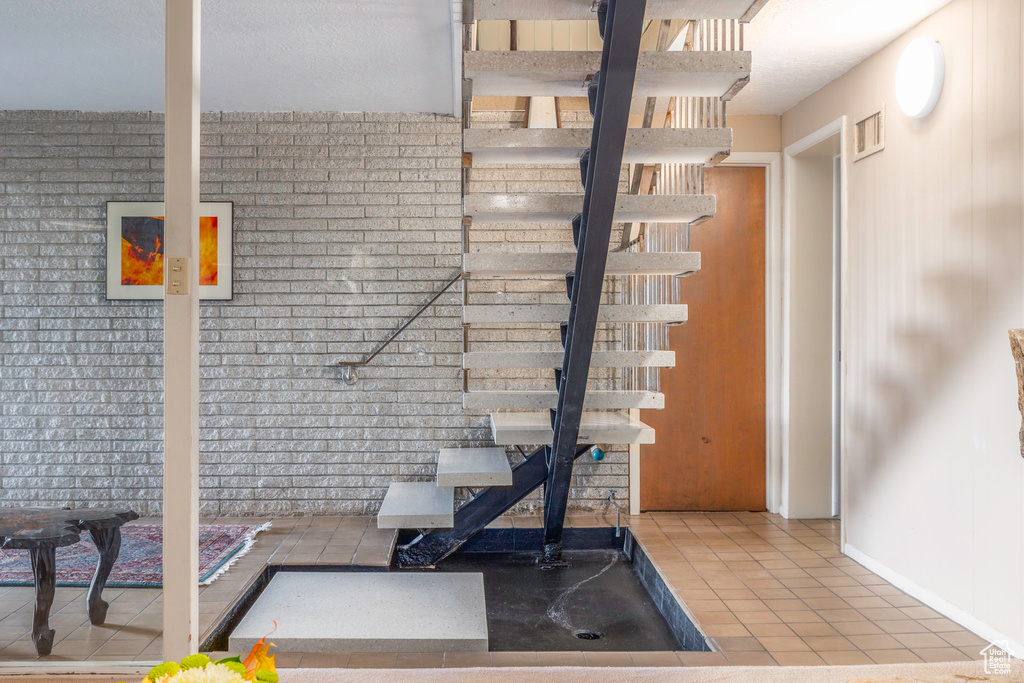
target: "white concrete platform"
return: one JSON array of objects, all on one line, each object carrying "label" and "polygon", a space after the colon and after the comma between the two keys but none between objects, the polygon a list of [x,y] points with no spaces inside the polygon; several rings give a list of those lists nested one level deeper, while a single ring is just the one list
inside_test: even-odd
[{"label": "white concrete platform", "polygon": [[389,487],[377,516],[379,529],[415,529],[452,528],[454,524],[454,491],[451,487],[439,486],[434,482],[392,482]]},{"label": "white concrete platform", "polygon": [[[553,409],[557,408],[558,396],[557,391],[536,391],[517,390],[513,391],[472,391],[463,394],[464,409],[481,411],[494,410],[530,410]],[[587,392],[584,404],[584,408],[613,410],[630,409],[665,409],[665,394],[648,391],[621,391],[591,390]]]},{"label": "white concrete platform", "polygon": [[[481,304],[473,304],[463,307],[463,322],[469,324],[561,323],[568,320],[569,304],[499,304],[495,305]],[[632,305],[611,304],[599,306],[598,322],[611,323],[642,322],[675,324],[687,322],[687,305],[680,304],[664,305]]]},{"label": "white concrete platform", "polygon": [[[476,0],[472,5],[475,20],[596,20],[593,0]],[[647,18],[652,20],[663,19],[743,19],[747,21],[752,18],[751,9],[759,4],[753,0],[649,0],[647,7]]]},{"label": "white concrete platform", "polygon": [[[576,163],[585,150],[590,148],[592,131],[586,128],[536,129],[525,128],[509,129],[470,128],[464,131],[464,151],[471,153],[473,165],[488,164],[567,164]],[[731,128],[687,129],[658,128],[633,128],[627,130],[623,163],[677,163],[704,164],[729,153],[733,139]]]},{"label": "white concrete platform", "polygon": [[228,638],[231,652],[247,652],[278,623],[278,628],[271,638],[280,652],[407,652],[488,651],[488,636],[483,576],[478,573],[303,572],[278,572]]},{"label": "white concrete platform", "polygon": [[[557,368],[562,366],[564,355],[562,351],[516,352],[518,351],[502,352],[474,351],[463,353],[463,367],[467,369],[514,368]],[[671,351],[595,351],[592,356],[591,367],[675,367],[675,353]]]},{"label": "white concrete platform", "polygon": [[[542,253],[471,252],[463,254],[463,269],[467,276],[474,279],[509,277],[563,277],[575,268],[577,256],[575,252]],[[605,275],[684,275],[699,271],[701,264],[700,252],[654,253],[613,252],[608,254]]]},{"label": "white concrete platform", "polygon": [[511,486],[513,482],[512,471],[504,448],[440,448],[436,476],[437,486],[467,487]]},{"label": "white concrete platform", "polygon": [[[606,413],[584,412],[578,439],[578,443],[605,444],[649,444],[655,442],[655,430],[639,420],[622,413]],[[553,437],[550,412],[522,412],[494,413],[490,414],[493,440],[500,445],[523,445],[550,444]]]},{"label": "white concrete platform", "polygon": [[[472,90],[474,96],[513,96],[586,97],[590,77],[601,68],[601,55],[600,51],[469,51],[464,54],[464,77],[473,81]],[[750,74],[752,53],[736,51],[699,52],[695,51],[646,51],[640,53],[633,98],[662,97],[721,97],[737,91],[737,85]]]},{"label": "white concrete platform", "polygon": [[[568,223],[583,207],[584,194],[520,194],[472,193],[465,195],[465,215],[475,223]],[[715,196],[710,195],[618,195],[613,220],[620,223],[644,222],[649,223],[689,223],[713,216],[716,208]]]}]

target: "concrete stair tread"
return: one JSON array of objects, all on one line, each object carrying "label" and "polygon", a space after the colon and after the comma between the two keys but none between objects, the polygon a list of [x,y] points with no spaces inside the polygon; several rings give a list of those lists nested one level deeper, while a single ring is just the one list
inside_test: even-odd
[{"label": "concrete stair tread", "polygon": [[[654,443],[654,429],[637,419],[622,413],[607,413],[583,412],[578,443],[606,444],[647,444]],[[520,412],[494,413],[490,414],[492,433],[495,443],[502,445],[529,445],[550,443],[553,437],[550,414],[547,410],[539,412]]]},{"label": "concrete stair tread", "polygon": [[432,482],[394,482],[390,484],[378,514],[378,529],[405,529],[450,528],[454,527],[454,488],[438,485]]},{"label": "concrete stair tread", "polygon": [[[507,390],[497,391],[471,391],[463,394],[464,408],[468,410],[528,410],[553,409],[557,407],[558,397],[557,391]],[[587,390],[584,407],[591,409],[608,409],[612,410],[635,409],[665,409],[665,398],[663,393],[645,391]]]},{"label": "concrete stair tread", "polygon": [[[523,194],[471,193],[465,195],[465,215],[475,223],[561,223],[571,221],[574,215],[582,210],[584,196],[582,192],[577,194]],[[614,221],[621,223],[692,223],[712,216],[716,208],[715,196],[709,195],[620,195],[616,199]]]},{"label": "concrete stair tread", "polygon": [[[594,0],[475,0],[473,6],[474,20],[595,20]],[[758,3],[754,0],[648,0],[647,19],[742,19],[749,22]]]},{"label": "concrete stair tread", "polygon": [[[470,324],[560,323],[568,319],[569,311],[569,303],[563,304],[494,304],[474,304],[463,307],[463,323]],[[684,323],[687,319],[687,306],[683,304],[661,305],[631,305],[610,304],[599,307],[599,322],[613,323],[636,322],[663,323]]]},{"label": "concrete stair tread", "polygon": [[492,447],[488,448],[442,448],[439,452],[436,481],[436,486],[464,487],[512,486],[513,481],[512,471],[504,448]]},{"label": "concrete stair tread", "polygon": [[[481,351],[472,351],[463,353],[463,367],[467,369],[518,368],[552,368],[561,367],[564,355],[562,351],[534,351],[530,352],[512,351],[505,352]],[[593,351],[591,367],[675,367],[675,353],[671,351]]]},{"label": "concrete stair tread", "polygon": [[[473,96],[586,96],[589,78],[600,69],[601,51],[469,51],[464,54],[464,76],[472,81]],[[633,98],[662,97],[728,97],[738,91],[738,85],[749,76],[751,65],[750,52],[730,51],[696,52],[691,51],[646,51],[640,53]]]},{"label": "concrete stair tread", "polygon": [[[576,252],[541,253],[474,252],[463,254],[463,270],[470,278],[523,277],[563,276],[575,268]],[[700,270],[701,260],[700,252],[653,253],[612,252],[608,256],[606,275],[682,275]]]},{"label": "concrete stair tread", "polygon": [[[473,164],[574,164],[591,144],[591,130],[583,128],[539,129],[507,129],[469,128],[464,133],[464,150],[473,154]],[[669,128],[628,128],[623,163],[706,163],[729,153],[733,140],[731,128],[677,129]]]}]

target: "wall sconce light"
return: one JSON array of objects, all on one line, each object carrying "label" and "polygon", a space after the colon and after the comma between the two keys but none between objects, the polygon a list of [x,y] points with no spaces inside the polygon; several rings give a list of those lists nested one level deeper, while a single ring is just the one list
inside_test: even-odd
[{"label": "wall sconce light", "polygon": [[928,37],[919,37],[910,42],[905,49],[899,63],[896,74],[896,93],[899,106],[904,113],[913,118],[924,118],[932,112],[937,104],[942,91],[944,78],[944,54],[941,46],[935,39]]}]

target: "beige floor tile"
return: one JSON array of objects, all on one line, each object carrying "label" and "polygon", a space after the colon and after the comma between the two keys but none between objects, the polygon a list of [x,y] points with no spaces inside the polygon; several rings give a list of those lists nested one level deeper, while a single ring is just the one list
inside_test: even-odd
[{"label": "beige floor tile", "polygon": [[781,652],[787,652],[808,651],[811,649],[804,639],[794,636],[787,637],[764,637],[758,638],[764,649],[772,653]]},{"label": "beige floor tile", "polygon": [[887,634],[869,634],[867,635],[849,635],[848,638],[856,647],[863,650],[908,649],[895,638]]},{"label": "beige floor tile", "polygon": [[908,649],[887,649],[885,650],[867,650],[863,651],[877,664],[912,663],[918,663],[924,661]]},{"label": "beige floor tile", "polygon": [[539,666],[586,666],[586,660],[582,651],[570,651],[568,652],[537,652]]},{"label": "beige floor tile", "polygon": [[735,666],[773,666],[779,663],[767,652],[730,652],[725,654],[730,663]]},{"label": "beige floor tile", "polygon": [[444,667],[447,668],[489,667],[491,664],[491,653],[485,652],[445,652]]},{"label": "beige floor tile", "polygon": [[782,623],[771,623],[767,624],[748,624],[746,627],[750,634],[756,637],[776,637],[793,636],[798,635],[793,628]]},{"label": "beige floor tile", "polygon": [[942,648],[912,648],[912,652],[926,662],[969,661],[971,658],[956,648],[948,647]]},{"label": "beige floor tile", "polygon": [[939,633],[940,637],[949,644],[960,649],[971,648],[981,648],[988,645],[988,641],[968,631],[956,631],[958,632]]},{"label": "beige floor tile", "polygon": [[635,667],[659,667],[682,666],[676,652],[668,651],[663,652],[630,652]]},{"label": "beige floor tile", "polygon": [[436,653],[398,653],[395,665],[396,668],[426,669],[433,668],[441,668],[444,664],[444,653],[438,652]]},{"label": "beige floor tile", "polygon": [[495,667],[511,667],[534,666],[538,665],[538,657],[537,652],[491,652],[491,665]]},{"label": "beige floor tile", "polygon": [[678,652],[677,656],[684,666],[700,667],[701,666],[726,666],[730,664],[724,653],[718,652]]},{"label": "beige floor tile", "polygon": [[826,664],[835,666],[868,665],[874,663],[872,659],[862,651],[856,650],[844,650],[842,651],[820,651],[816,653],[823,659]]},{"label": "beige floor tile", "polygon": [[721,638],[715,638],[715,642],[721,651],[728,653],[735,652],[741,652],[762,651],[765,649],[759,640],[753,637],[723,637]]},{"label": "beige floor tile", "polygon": [[377,668],[387,669],[394,668],[397,660],[397,653],[352,653],[348,661],[347,668]]},{"label": "beige floor tile", "polygon": [[[299,665],[304,668],[346,668],[351,657],[350,653],[307,653],[301,656],[301,661]],[[283,666],[279,661],[277,666]],[[280,653],[277,658],[280,659]]]},{"label": "beige floor tile", "polygon": [[584,652],[587,665],[593,667],[631,667],[635,665],[629,652]]},{"label": "beige floor tile", "polygon": [[771,654],[778,664],[782,666],[807,666],[822,665],[826,663],[817,653],[811,652],[804,652],[784,651],[782,652],[772,652]]}]

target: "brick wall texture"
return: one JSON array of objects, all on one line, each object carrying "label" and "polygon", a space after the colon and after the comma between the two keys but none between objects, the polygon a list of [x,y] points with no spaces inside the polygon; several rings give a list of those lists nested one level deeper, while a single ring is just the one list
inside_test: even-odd
[{"label": "brick wall texture", "polygon": [[[201,510],[208,516],[374,513],[390,481],[430,479],[439,447],[489,445],[487,417],[462,409],[460,285],[450,290],[348,386],[335,363],[359,358],[382,340],[461,267],[461,123],[444,116],[364,113],[222,113],[205,114],[202,126],[202,200],[234,202],[234,299],[202,303]],[[0,504],[126,504],[144,514],[159,514],[162,500],[162,304],[155,302],[105,300],[105,202],[162,200],[163,122],[160,113],[0,112]],[[609,487],[626,488],[625,455],[615,452],[601,464],[579,463],[573,493],[574,507],[599,507]],[[531,179],[564,190],[564,175]],[[478,235],[494,249],[498,234]],[[536,505],[536,495],[519,508]]]}]

